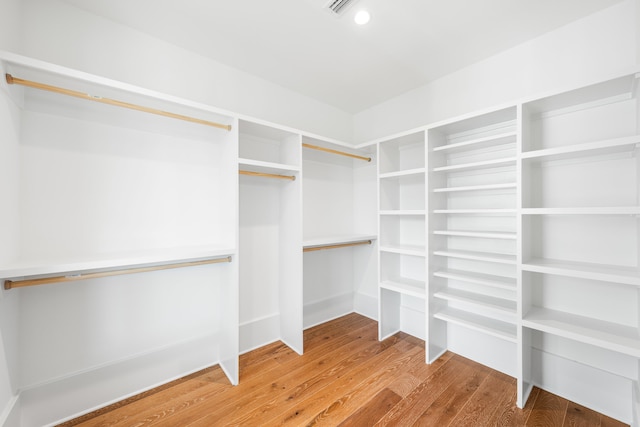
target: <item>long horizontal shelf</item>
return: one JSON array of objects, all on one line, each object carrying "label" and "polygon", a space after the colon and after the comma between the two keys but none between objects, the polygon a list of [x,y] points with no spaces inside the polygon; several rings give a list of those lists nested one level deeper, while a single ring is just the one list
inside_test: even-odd
[{"label": "long horizontal shelf", "polygon": [[571,339],[635,357],[640,357],[640,335],[637,328],[604,321],[549,309],[533,307],[526,315],[522,321],[523,326],[540,331]]},{"label": "long horizontal shelf", "polygon": [[412,296],[424,299],[426,294],[425,290],[426,286],[425,282],[416,280],[398,277],[384,280],[380,282],[380,286],[382,289],[386,289],[406,295]]},{"label": "long horizontal shelf", "polygon": [[400,216],[422,216],[426,215],[426,211],[424,210],[422,210],[398,209],[400,210],[382,210],[378,212],[382,216],[395,216],[393,215]]},{"label": "long horizontal shelf", "polygon": [[475,162],[437,167],[433,169],[433,172],[448,172],[459,171],[469,169],[475,169],[492,168],[507,165],[515,165],[517,159],[514,157],[508,157],[510,158],[505,158]]},{"label": "long horizontal shelf", "polygon": [[456,324],[474,330],[502,339],[515,343],[517,342],[517,330],[515,325],[478,315],[455,309],[447,308],[433,315],[434,317],[449,323]]},{"label": "long horizontal shelf", "polygon": [[484,191],[506,189],[517,189],[517,183],[501,183],[499,184],[491,184],[470,186],[448,187],[435,188],[433,191],[435,193],[450,192],[461,192]]},{"label": "long horizontal shelf", "polygon": [[521,211],[523,215],[640,215],[640,206],[630,206],[626,207],[583,207],[561,208],[523,208]]},{"label": "long horizontal shelf", "polygon": [[471,148],[471,149],[503,144],[512,142],[516,143],[516,132],[514,131],[474,139],[435,147],[433,149],[434,152],[443,151],[453,152]]},{"label": "long horizontal shelf", "polygon": [[423,174],[426,172],[426,168],[417,168],[411,169],[391,172],[385,173],[381,173],[379,176],[380,179],[385,179],[402,177]]},{"label": "long horizontal shelf", "polygon": [[317,247],[330,246],[354,243],[372,240],[376,240],[378,236],[371,234],[349,234],[347,235],[339,235],[308,238],[303,241],[303,249],[315,248]]},{"label": "long horizontal shelf", "polygon": [[565,276],[593,280],[640,286],[640,268],[634,267],[627,267],[613,266],[598,264],[536,258],[528,260],[522,264],[522,270],[532,272]]},{"label": "long horizontal shelf", "polygon": [[425,247],[421,246],[411,245],[383,245],[379,247],[381,252],[395,253],[404,255],[419,256],[423,257],[426,256],[426,251]]},{"label": "long horizontal shelf", "polygon": [[466,303],[475,305],[475,306],[515,316],[517,308],[517,305],[515,299],[511,300],[493,297],[476,293],[464,291],[449,288],[444,290],[434,293],[434,297],[449,301]]},{"label": "long horizontal shelf", "polygon": [[592,142],[552,148],[528,151],[522,153],[521,157],[524,159],[529,159],[552,160],[577,156],[578,155],[589,155],[610,154],[632,150],[637,148],[636,145],[640,143],[640,135],[634,135],[632,136],[624,137]]},{"label": "long horizontal shelf", "polygon": [[455,251],[443,250],[441,251],[434,251],[433,254],[439,256],[471,260],[482,261],[505,264],[516,264],[516,255],[509,255],[492,253],[471,251]]},{"label": "long horizontal shelf", "polygon": [[507,208],[497,208],[495,209],[439,209],[433,210],[433,214],[498,214],[502,215],[507,214],[514,215],[517,213],[517,209]]},{"label": "long horizontal shelf", "polygon": [[225,257],[234,255],[235,250],[231,248],[201,247],[178,248],[144,251],[126,252],[101,256],[67,259],[61,258],[53,258],[38,260],[24,260],[8,265],[0,266],[0,279],[6,279],[22,277],[43,276],[56,274],[88,272],[144,266],[150,266],[174,263],[178,263]]},{"label": "long horizontal shelf", "polygon": [[474,272],[454,270],[441,270],[433,273],[433,276],[448,279],[491,287],[513,291],[516,291],[516,279]]},{"label": "long horizontal shelf", "polygon": [[435,235],[439,235],[461,237],[487,238],[498,239],[503,239],[514,240],[517,238],[517,234],[514,232],[481,232],[473,231],[451,230],[437,230],[432,232]]},{"label": "long horizontal shelf", "polygon": [[250,159],[243,158],[239,158],[238,161],[239,166],[244,170],[253,171],[251,172],[270,173],[278,174],[281,173],[291,173],[298,172],[302,169],[298,166],[262,161]]}]

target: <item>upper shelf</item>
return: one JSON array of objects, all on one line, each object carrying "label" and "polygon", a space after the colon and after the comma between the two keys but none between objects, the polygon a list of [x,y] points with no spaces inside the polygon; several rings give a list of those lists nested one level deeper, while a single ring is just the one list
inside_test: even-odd
[{"label": "upper shelf", "polygon": [[634,135],[623,137],[585,143],[523,152],[521,156],[523,159],[542,160],[546,161],[580,157],[585,156],[606,155],[620,152],[631,151],[637,149],[640,142],[640,135]]},{"label": "upper shelf", "polygon": [[8,279],[21,277],[40,276],[59,274],[77,274],[81,272],[89,272],[125,268],[160,265],[195,261],[232,256],[236,251],[232,248],[227,248],[208,246],[196,246],[192,247],[161,249],[156,249],[145,251],[122,252],[82,258],[76,256],[72,259],[54,258],[27,260],[20,260],[14,263],[0,266],[0,279]]},{"label": "upper shelf", "polygon": [[291,173],[300,172],[301,168],[298,166],[284,164],[257,160],[240,158],[238,161],[239,166],[244,170],[263,173],[271,173],[275,174],[284,173]]},{"label": "upper shelf", "polygon": [[434,147],[432,151],[437,152],[441,151],[450,153],[467,150],[468,149],[477,149],[510,143],[515,143],[517,134],[515,131],[509,131],[494,135],[486,136],[449,144]]},{"label": "upper shelf", "polygon": [[[124,83],[9,53],[0,51],[0,68],[3,73],[1,84],[6,84],[14,100],[23,108],[57,112],[63,108],[79,111],[83,117],[93,114],[93,118],[106,119],[119,118],[122,114],[135,115],[138,127],[145,128],[147,122],[151,122],[154,129],[161,126],[163,132],[167,132],[166,128],[171,128],[176,121],[176,115],[183,116],[196,122],[216,122],[228,130],[234,121],[231,115],[207,105],[172,96]],[[4,73],[10,74],[16,82],[20,81],[33,82],[28,86],[6,83]],[[52,92],[51,87],[64,89],[56,93]],[[156,111],[149,114],[149,109]],[[174,117],[157,117],[169,115]]]}]

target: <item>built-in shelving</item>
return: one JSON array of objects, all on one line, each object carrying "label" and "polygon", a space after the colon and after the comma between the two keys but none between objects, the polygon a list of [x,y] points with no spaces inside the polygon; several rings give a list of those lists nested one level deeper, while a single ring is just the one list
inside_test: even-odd
[{"label": "built-in shelving", "polygon": [[[638,288],[640,284],[640,163],[638,159],[640,130],[637,76],[630,75],[523,104],[521,166],[522,189],[519,216],[522,236],[521,281],[522,335],[519,378],[519,404],[523,405],[535,379],[557,375],[557,360],[573,360],[572,370],[586,378],[590,369],[614,373],[606,380],[613,383],[624,377],[636,387],[639,380],[636,369],[620,369],[620,360],[629,360],[635,365],[640,355]],[[567,386],[562,391],[586,406],[611,407],[630,397],[621,395],[595,399],[579,387]],[[533,364],[532,357],[543,353],[547,363]],[[605,352],[606,357],[590,358],[585,354]],[[584,384],[582,388],[595,390],[600,384]]]},{"label": "built-in shelving", "polygon": [[[516,108],[510,108],[440,125],[428,130],[428,168],[431,172],[428,189],[428,249],[429,269],[427,323],[430,344],[427,357],[431,361],[447,349],[486,363],[486,355],[477,349],[492,348],[512,352],[515,358],[517,299],[517,282],[516,278],[518,232],[516,225],[518,180],[516,171],[518,133],[516,123]],[[509,374],[514,375],[511,365],[489,362],[492,366]],[[494,360],[504,360],[504,356],[496,354]],[[496,339],[507,344],[496,344]]]},{"label": "built-in shelving", "polygon": [[379,308],[378,312],[379,324],[379,335],[381,339],[401,330],[403,325],[410,325],[409,330],[424,339],[424,320],[408,321],[409,316],[419,315],[417,311],[408,309],[407,304],[417,304],[424,308],[426,304],[426,284],[425,280],[426,264],[426,193],[425,188],[427,175],[425,145],[425,135],[423,131],[420,131],[378,143],[379,160],[378,165],[378,222],[380,239],[379,244]]}]

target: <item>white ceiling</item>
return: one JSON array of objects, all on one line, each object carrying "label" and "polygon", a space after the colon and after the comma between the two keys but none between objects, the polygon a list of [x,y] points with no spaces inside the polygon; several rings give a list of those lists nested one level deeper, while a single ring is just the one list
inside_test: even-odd
[{"label": "white ceiling", "polygon": [[[120,23],[311,97],[351,113],[355,113],[582,17],[622,1],[612,0],[360,0],[338,19],[323,9],[329,0],[64,0],[70,4]],[[362,7],[369,10],[373,18],[368,25],[360,27],[353,24],[353,14]]]}]

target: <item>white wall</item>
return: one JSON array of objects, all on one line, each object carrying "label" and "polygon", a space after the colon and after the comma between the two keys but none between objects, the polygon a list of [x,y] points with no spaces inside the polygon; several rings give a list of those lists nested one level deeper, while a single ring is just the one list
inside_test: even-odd
[{"label": "white wall", "polygon": [[266,81],[116,23],[86,12],[56,0],[24,0],[24,24],[22,28],[22,47],[19,53],[43,60],[201,102],[231,111],[337,139],[350,140],[352,133],[352,116],[345,112]]},{"label": "white wall", "polygon": [[[15,251],[18,246],[18,242],[19,204],[18,188],[15,184],[19,175],[18,161],[19,157],[18,148],[18,136],[19,122],[17,109],[7,95],[5,83],[0,83],[0,237],[0,260],[10,259],[17,255]],[[16,331],[10,330],[11,326],[7,326],[6,320],[14,316],[18,301],[16,296],[10,298],[0,293],[0,314],[3,320],[0,324],[5,326],[0,330],[0,425],[10,426],[17,424],[16,416],[17,412],[11,413],[15,384],[14,380],[16,373],[14,369],[15,354],[11,349],[15,350],[17,337]],[[18,50],[20,43],[20,27],[22,15],[22,0],[3,0],[1,5],[0,22],[0,50]],[[0,68],[0,75],[4,76],[4,70]],[[8,324],[14,325],[15,321]]]},{"label": "white wall", "polygon": [[359,113],[354,116],[354,133],[356,142],[364,142],[460,115],[572,86],[579,86],[610,77],[612,73],[626,72],[640,61],[640,55],[637,28],[640,23],[638,0],[627,0],[619,4],[565,26],[451,74]]},{"label": "white wall", "polygon": [[2,0],[1,7],[2,13],[0,13],[0,50],[17,50],[20,45],[20,27],[22,15],[22,0]]}]

